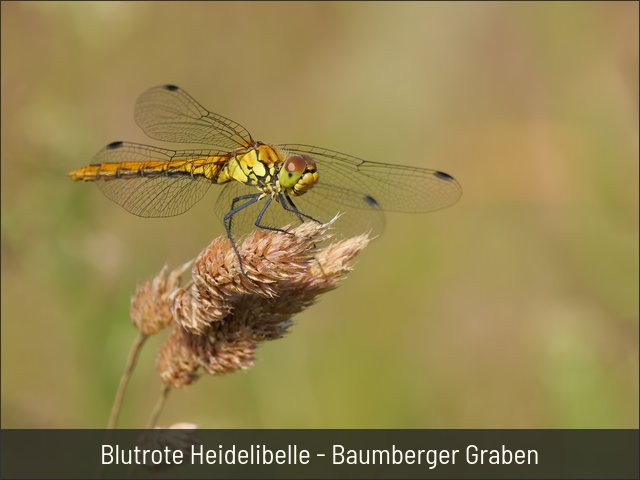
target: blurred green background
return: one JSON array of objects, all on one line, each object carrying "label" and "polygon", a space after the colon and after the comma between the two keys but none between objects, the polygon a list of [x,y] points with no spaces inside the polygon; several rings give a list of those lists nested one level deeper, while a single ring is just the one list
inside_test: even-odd
[{"label": "blurred green background", "polygon": [[[299,316],[289,337],[261,346],[253,369],[225,377],[206,377],[172,395],[160,420],[164,426],[184,420],[205,427],[638,427],[638,3],[428,3],[2,3],[2,427],[103,427],[135,332],[128,320],[129,301],[137,282],[156,274],[166,261],[172,267],[194,256],[223,230],[213,214],[214,192],[185,215],[168,219],[140,219],[109,202],[94,185],[72,183],[64,173],[87,163],[102,146],[117,139],[151,143],[135,125],[132,110],[137,96],[152,85],[179,84],[207,107],[246,125],[256,138],[273,143],[301,142],[327,147],[372,160],[442,169],[458,178],[465,192],[456,207],[428,215],[389,215],[386,233],[360,256],[357,267],[341,287]],[[148,342],[126,398],[120,426],[143,427],[161,388],[153,362],[163,334]]]}]

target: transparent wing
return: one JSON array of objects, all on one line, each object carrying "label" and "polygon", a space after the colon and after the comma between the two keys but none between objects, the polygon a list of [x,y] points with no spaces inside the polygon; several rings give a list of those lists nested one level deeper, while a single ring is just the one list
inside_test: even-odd
[{"label": "transparent wing", "polygon": [[339,217],[334,224],[335,229],[343,238],[366,233],[377,235],[383,232],[385,225],[385,219],[383,211],[374,204],[369,203],[355,192],[337,187],[333,185],[319,183],[303,195],[290,198],[301,212],[314,218],[322,223],[326,223],[334,218],[339,213]]},{"label": "transparent wing", "polygon": [[331,193],[333,201],[348,208],[365,209],[374,207],[386,211],[417,213],[429,212],[448,207],[456,203],[461,196],[462,190],[458,182],[452,177],[444,172],[416,167],[380,163],[367,161],[342,153],[313,146],[296,144],[284,144],[277,147],[292,154],[307,154],[314,158],[318,164],[319,182],[307,194],[311,194],[318,188],[324,188]]},{"label": "transparent wing", "polygon": [[[384,228],[384,216],[381,210],[364,202],[356,208],[345,205],[344,196],[352,197],[353,193],[343,192],[319,183],[301,197],[290,197],[300,214],[290,211],[294,208],[287,204],[290,210],[284,208],[276,199],[272,200],[264,214],[260,223],[264,226],[275,228],[282,228],[288,225],[294,226],[298,225],[303,221],[311,221],[315,220],[326,224],[338,214],[341,214],[334,224],[334,228],[339,237],[346,237],[369,232],[373,234],[380,234]],[[232,234],[235,238],[257,228],[255,223],[267,199],[263,199],[241,210],[233,216],[231,227]],[[223,217],[231,210],[234,199],[245,195],[257,193],[256,189],[237,182],[233,182],[226,185],[218,197],[215,208],[217,216],[223,221]],[[240,206],[245,200],[239,200],[234,206]]]},{"label": "transparent wing", "polygon": [[[93,159],[93,164],[120,164],[130,161],[129,168],[136,168],[137,164],[145,170],[144,175],[101,178],[96,182],[101,191],[110,199],[131,213],[143,217],[166,217],[178,215],[185,212],[202,198],[211,185],[210,181],[202,177],[194,177],[183,174],[179,175],[172,172],[197,158],[219,154],[224,152],[205,150],[174,151],[145,145],[118,142],[104,148]],[[220,169],[220,165],[213,163],[206,168]],[[165,169],[160,166],[168,164],[169,168]]]},{"label": "transparent wing", "polygon": [[227,118],[208,111],[182,89],[173,85],[165,85],[149,89],[140,96],[135,107],[135,121],[149,137],[159,140],[170,142],[205,144],[227,149],[231,149],[250,146],[253,141],[248,131],[241,125]]},{"label": "transparent wing", "polygon": [[98,183],[100,189],[105,195],[128,211],[138,216],[145,217],[168,217],[178,215],[187,211],[201,199],[209,188],[212,183],[202,180],[192,180],[187,177],[175,177],[157,176],[155,177],[139,177],[123,180],[112,180],[102,181]]}]

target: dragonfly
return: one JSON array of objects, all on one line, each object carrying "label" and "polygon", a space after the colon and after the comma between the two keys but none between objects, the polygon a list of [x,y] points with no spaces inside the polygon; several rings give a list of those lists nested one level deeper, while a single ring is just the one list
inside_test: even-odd
[{"label": "dragonfly", "polygon": [[134,120],[149,138],[170,143],[189,144],[193,149],[179,150],[119,141],[111,143],[98,152],[89,165],[71,171],[68,175],[74,181],[95,182],[106,196],[129,212],[141,217],[169,217],[184,213],[200,200],[213,184],[222,185],[214,207],[238,258],[241,271],[245,271],[235,239],[254,228],[288,232],[290,226],[309,221],[326,224],[340,214],[334,227],[344,235],[381,232],[384,227],[384,212],[425,213],[454,205],[461,196],[461,186],[451,175],[442,171],[370,161],[328,149],[302,144],[271,144],[254,140],[246,128],[233,120],[207,110],[180,87],[168,84],[149,89],[140,96],[135,106]]}]

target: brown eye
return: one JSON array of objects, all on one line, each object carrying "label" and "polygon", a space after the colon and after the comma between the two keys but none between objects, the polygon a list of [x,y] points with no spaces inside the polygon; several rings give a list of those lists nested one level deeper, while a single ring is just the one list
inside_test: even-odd
[{"label": "brown eye", "polygon": [[306,164],[305,160],[301,156],[297,155],[292,155],[286,159],[284,167],[288,173],[297,173],[301,174],[304,172]]},{"label": "brown eye", "polygon": [[315,160],[311,157],[307,155],[303,155],[302,157],[305,163],[305,170],[310,171],[316,171],[316,164]]}]

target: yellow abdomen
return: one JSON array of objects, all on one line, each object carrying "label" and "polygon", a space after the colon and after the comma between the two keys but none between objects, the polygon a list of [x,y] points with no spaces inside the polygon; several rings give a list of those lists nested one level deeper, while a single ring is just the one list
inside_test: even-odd
[{"label": "yellow abdomen", "polygon": [[229,179],[222,179],[220,174],[229,160],[229,156],[206,156],[208,157],[182,159],[167,161],[159,161],[155,160],[147,161],[113,162],[95,163],[75,170],[67,174],[72,180],[81,181],[89,181],[132,178],[133,177],[148,177],[164,175],[168,176],[187,175],[195,177],[204,177],[215,183],[224,183]]}]

